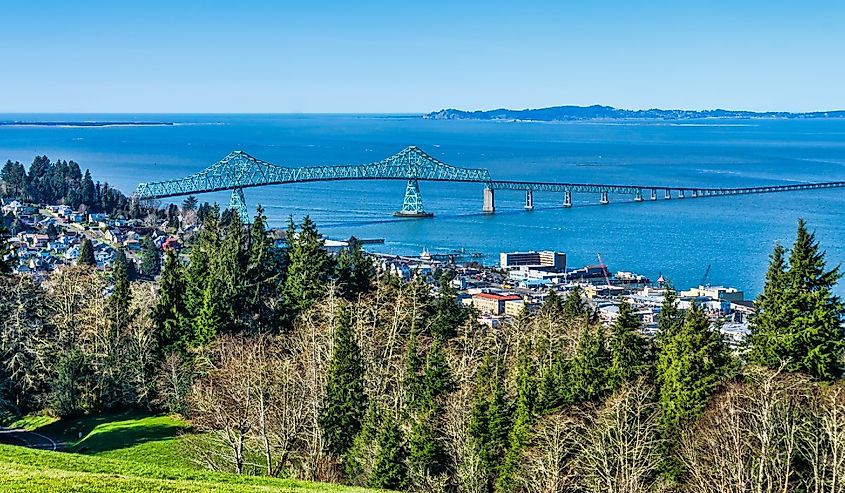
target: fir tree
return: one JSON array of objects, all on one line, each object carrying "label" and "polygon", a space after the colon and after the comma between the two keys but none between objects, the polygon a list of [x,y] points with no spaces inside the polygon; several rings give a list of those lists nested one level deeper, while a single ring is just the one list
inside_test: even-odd
[{"label": "fir tree", "polygon": [[114,285],[113,290],[109,298],[109,303],[110,315],[112,323],[112,329],[116,332],[122,331],[126,326],[131,315],[130,312],[131,296],[127,265],[128,261],[123,251],[118,251],[113,266],[112,272]]},{"label": "fir tree", "polygon": [[348,451],[352,444],[354,438],[361,428],[361,423],[367,407],[367,402],[363,384],[364,370],[363,361],[354,334],[353,323],[348,308],[342,307],[337,316],[332,354],[327,375],[325,406],[319,418],[319,422],[327,441],[328,449],[338,455],[342,455]]},{"label": "fir tree", "polygon": [[607,346],[607,342],[604,329],[600,324],[591,324],[584,328],[578,341],[575,356],[572,361],[570,369],[569,386],[574,402],[585,402],[594,400],[604,395],[608,389],[608,378],[607,371],[610,361],[610,356]]},{"label": "fir tree", "polygon": [[534,419],[534,409],[537,397],[536,384],[532,375],[532,370],[529,360],[523,356],[520,362],[516,380],[517,394],[516,409],[514,413],[513,424],[508,437],[508,447],[496,484],[496,492],[508,493],[517,490],[517,483],[523,458],[523,452],[530,442],[532,434],[532,426]]},{"label": "fir tree", "polygon": [[282,281],[282,259],[278,253],[273,241],[266,229],[267,220],[263,208],[259,205],[250,229],[249,248],[245,271],[246,297],[245,301],[247,312],[251,317],[248,323],[254,332],[264,332],[278,329],[278,325],[283,309],[275,304]]},{"label": "fir tree", "polygon": [[337,259],[336,273],[337,285],[341,295],[346,299],[350,301],[356,300],[358,296],[367,292],[371,289],[372,282],[375,275],[375,268],[371,259],[365,255],[358,240],[354,237],[350,238],[348,248],[341,252]]},{"label": "fir tree", "polygon": [[211,264],[210,275],[217,277],[218,286],[220,290],[218,304],[220,310],[221,328],[226,333],[236,333],[242,331],[249,322],[246,318],[252,316],[250,310],[243,310],[247,306],[246,291],[246,266],[248,253],[246,248],[247,244],[245,227],[238,214],[231,214],[219,251]]},{"label": "fir tree", "polygon": [[755,304],[757,310],[751,321],[749,334],[746,342],[749,347],[748,360],[754,363],[770,367],[776,367],[780,365],[780,358],[785,351],[781,335],[789,325],[786,312],[787,268],[785,258],[785,250],[780,243],[776,243],[770,258],[770,263],[767,272],[763,291],[758,297]]},{"label": "fir tree", "polygon": [[651,342],[641,332],[642,326],[639,319],[628,302],[624,299],[619,306],[618,316],[610,328],[610,365],[608,371],[608,377],[611,390],[617,390],[650,372],[652,355]]},{"label": "fir tree", "polygon": [[407,451],[403,441],[402,433],[395,419],[389,415],[383,417],[382,423],[376,439],[376,451],[372,474],[368,485],[373,488],[396,490],[405,490],[408,485],[408,476],[406,466]]},{"label": "fir tree", "polygon": [[488,355],[479,370],[477,380],[476,393],[467,430],[467,434],[474,445],[478,450],[488,489],[492,489],[508,445],[508,439],[511,424],[510,419],[511,411],[507,401],[503,383],[503,371],[496,357]]},{"label": "fir tree", "polygon": [[8,231],[2,221],[4,219],[0,215],[0,275],[10,273],[13,268],[13,261],[15,256],[13,247],[7,240],[9,236]]},{"label": "fir tree", "polygon": [[157,303],[153,310],[153,316],[156,326],[156,336],[159,348],[164,352],[175,351],[184,352],[187,347],[192,344],[190,327],[187,320],[185,301],[184,269],[180,263],[176,254],[172,249],[168,249],[165,255],[164,267],[158,282],[159,286]]},{"label": "fir tree", "polygon": [[841,276],[838,266],[827,271],[823,253],[816,242],[814,233],[808,231],[803,220],[799,220],[796,238],[789,256],[789,268],[784,270],[783,250],[776,245],[769,269],[763,294],[758,302],[759,312],[753,323],[749,339],[750,349],[749,360],[775,368],[785,363],[787,370],[805,372],[821,380],[833,380],[842,376],[842,358],[845,347],[845,331],[842,326],[845,307],[840,299],[833,294],[833,288]]},{"label": "fir tree", "polygon": [[453,338],[457,333],[458,329],[466,320],[468,316],[468,312],[466,308],[457,303],[457,294],[451,283],[452,276],[448,274],[444,274],[440,280],[440,287],[438,295],[434,305],[434,310],[430,330],[433,337],[444,341]]},{"label": "fir tree", "polygon": [[309,308],[319,299],[324,296],[329,277],[332,270],[331,259],[325,249],[323,237],[319,234],[311,218],[306,216],[297,232],[291,220],[289,224],[287,237],[288,249],[287,253],[288,261],[288,270],[284,286],[284,297],[289,307],[293,309],[295,313],[300,313]]},{"label": "fir tree", "polygon": [[[688,311],[681,326],[659,340],[657,369],[657,374],[663,433],[668,443],[673,443],[682,429],[691,423],[699,416],[718,387],[725,379],[729,372],[730,358],[729,350],[717,328],[713,327],[700,307],[693,305]],[[666,458],[665,471],[670,477],[679,474],[679,466],[672,457],[671,450],[666,450]]]},{"label": "fir tree", "polygon": [[92,242],[87,237],[83,239],[81,244],[77,261],[78,265],[85,265],[92,266],[96,267],[96,261],[94,253],[93,246]]},{"label": "fir tree", "polygon": [[204,295],[212,269],[212,260],[217,256],[220,246],[220,236],[218,219],[219,213],[217,208],[209,208],[196,242],[191,248],[186,276],[186,310],[189,318],[192,322],[199,314],[204,304]]},{"label": "fir tree", "polygon": [[225,309],[222,305],[222,287],[218,277],[214,275],[207,276],[205,289],[203,290],[202,303],[197,315],[193,320],[193,334],[191,338],[191,343],[192,347],[201,347],[207,345],[219,334],[223,332],[225,328],[224,321],[220,314]]},{"label": "fir tree", "polygon": [[658,317],[658,330],[656,338],[658,342],[662,339],[667,338],[671,338],[674,334],[681,326],[684,320],[684,315],[679,308],[678,303],[677,294],[671,286],[667,285],[664,292],[664,297]]},{"label": "fir tree", "polygon": [[149,277],[155,277],[160,273],[161,267],[161,257],[159,248],[154,243],[152,239],[148,236],[144,236],[141,240],[141,248],[142,248],[140,256],[141,260],[140,265],[140,269],[143,274]]}]

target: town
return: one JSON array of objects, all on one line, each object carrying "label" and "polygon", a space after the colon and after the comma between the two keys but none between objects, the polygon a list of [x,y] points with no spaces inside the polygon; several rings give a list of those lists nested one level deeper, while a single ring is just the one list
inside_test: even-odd
[{"label": "town", "polygon": [[[565,295],[574,290],[579,290],[602,322],[609,325],[616,319],[620,303],[624,298],[633,308],[647,334],[654,335],[662,301],[669,286],[661,276],[654,282],[644,276],[625,271],[611,272],[603,262],[569,270],[565,252],[551,251],[501,252],[498,265],[484,266],[475,261],[458,264],[454,258],[434,256],[425,251],[419,256],[400,256],[369,251],[379,271],[388,272],[406,280],[418,275],[437,290],[442,272],[448,270],[455,273],[450,285],[457,291],[458,302],[475,308],[480,323],[495,329],[517,316],[524,310],[535,311],[551,291]],[[195,211],[183,210],[177,221],[165,219],[158,222],[147,220],[114,218],[107,214],[78,212],[65,205],[40,205],[11,200],[2,204],[2,213],[15,234],[9,238],[16,261],[14,272],[44,280],[56,269],[76,263],[84,239],[91,240],[97,269],[110,269],[119,251],[123,251],[136,267],[135,271],[140,279],[153,280],[159,272],[162,252],[171,248],[178,252],[198,228]],[[754,313],[753,301],[745,300],[743,291],[733,287],[711,286],[705,277],[700,285],[678,292],[680,309],[686,309],[696,303],[721,330],[727,341],[736,348],[748,332],[749,316]],[[349,246],[350,241],[325,239],[325,250],[336,255]],[[272,230],[278,246],[284,247],[284,230]]]}]

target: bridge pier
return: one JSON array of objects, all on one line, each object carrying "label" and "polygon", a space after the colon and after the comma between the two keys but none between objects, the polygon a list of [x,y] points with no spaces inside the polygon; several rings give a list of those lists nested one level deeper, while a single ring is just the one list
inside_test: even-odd
[{"label": "bridge pier", "polygon": [[641,189],[637,189],[634,199],[635,202],[643,202],[642,190]]},{"label": "bridge pier", "polygon": [[602,205],[606,205],[609,204],[608,193],[607,191],[602,191],[601,194],[600,204]]},{"label": "bridge pier", "polygon": [[692,198],[697,198],[699,195],[697,190],[694,190],[690,193],[692,194]]},{"label": "bridge pier", "polygon": [[571,208],[572,206],[572,194],[571,190],[565,190],[564,193],[564,202],[563,206],[566,208]]},{"label": "bridge pier", "polygon": [[408,180],[402,207],[399,211],[395,212],[394,216],[398,217],[421,218],[430,218],[435,214],[424,211],[423,203],[417,179],[413,178]]},{"label": "bridge pier", "polygon": [[524,205],[525,210],[529,211],[534,209],[533,200],[533,190],[529,189],[526,192],[525,203],[525,207]]},{"label": "bridge pier", "polygon": [[679,189],[678,192],[678,198],[681,199],[685,198],[685,192],[683,189]]},{"label": "bridge pier", "polygon": [[665,189],[665,194],[664,199],[667,200],[671,199],[671,190],[669,189]]},{"label": "bridge pier", "polygon": [[655,201],[657,200],[657,196],[656,189],[652,188],[651,191],[650,199],[651,201]]},{"label": "bridge pier", "polygon": [[483,213],[495,213],[495,198],[494,189],[489,187],[485,187],[484,191],[483,200]]},{"label": "bridge pier", "polygon": [[249,212],[245,200],[243,190],[242,188],[233,188],[232,191],[229,208],[238,215],[243,224],[249,224]]}]

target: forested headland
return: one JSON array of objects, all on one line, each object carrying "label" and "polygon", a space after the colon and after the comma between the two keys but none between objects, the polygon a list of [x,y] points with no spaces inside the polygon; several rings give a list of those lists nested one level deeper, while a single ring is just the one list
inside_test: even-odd
[{"label": "forested headland", "polygon": [[380,272],[355,242],[337,257],[326,253],[322,237],[311,219],[289,225],[282,249],[269,234],[261,209],[250,225],[212,206],[204,211],[201,228],[182,255],[167,249],[157,282],[130,281],[125,256],[104,272],[82,264],[61,269],[40,285],[27,276],[0,275],[0,406],[5,414],[47,413],[67,417],[129,408],[184,415],[192,427],[187,454],[209,468],[246,474],[280,476],[413,491],[507,492],[788,491],[836,492],[845,489],[845,392],[843,382],[843,303],[832,293],[840,271],[826,266],[823,251],[802,221],[790,249],[776,245],[747,345],[734,352],[699,307],[681,311],[672,290],[666,292],[656,338],[643,335],[638,317],[625,302],[615,323],[605,327],[577,289],[563,296],[551,291],[540,308],[494,330],[478,323],[472,310],[457,303],[448,269],[438,273],[439,285],[433,287],[418,277],[408,282]]}]

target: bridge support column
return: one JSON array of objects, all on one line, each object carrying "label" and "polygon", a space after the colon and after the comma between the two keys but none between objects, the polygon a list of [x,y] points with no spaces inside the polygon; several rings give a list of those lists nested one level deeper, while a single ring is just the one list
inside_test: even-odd
[{"label": "bridge support column", "polygon": [[245,200],[243,190],[242,188],[234,188],[231,195],[229,208],[238,215],[242,223],[248,224],[250,219],[248,209]]},{"label": "bridge support column", "polygon": [[664,199],[667,200],[671,199],[671,190],[669,189],[665,189],[665,194]]},{"label": "bridge support column", "polygon": [[650,200],[655,201],[657,200],[657,196],[656,189],[651,189],[651,191]]},{"label": "bridge support column", "polygon": [[641,189],[637,189],[634,200],[636,202],[643,202],[642,190]]},{"label": "bridge support column", "polygon": [[525,207],[524,205],[525,210],[529,210],[529,211],[534,209],[533,200],[533,190],[530,189],[526,190]]},{"label": "bridge support column", "polygon": [[495,213],[495,200],[494,189],[487,187],[485,187],[483,197],[483,213]]},{"label": "bridge support column", "polygon": [[681,199],[685,198],[685,192],[683,189],[679,189],[681,190],[678,190],[678,198]]},{"label": "bridge support column", "polygon": [[399,217],[426,218],[433,217],[433,213],[427,212],[424,210],[423,203],[418,183],[416,179],[409,179],[406,188],[402,209],[394,213],[394,216]]},{"label": "bridge support column", "polygon": [[563,206],[566,208],[571,208],[572,206],[572,194],[571,190],[565,190],[564,195],[564,202]]},{"label": "bridge support column", "polygon": [[602,191],[601,194],[600,204],[602,205],[606,205],[609,204],[608,193],[607,191]]}]

